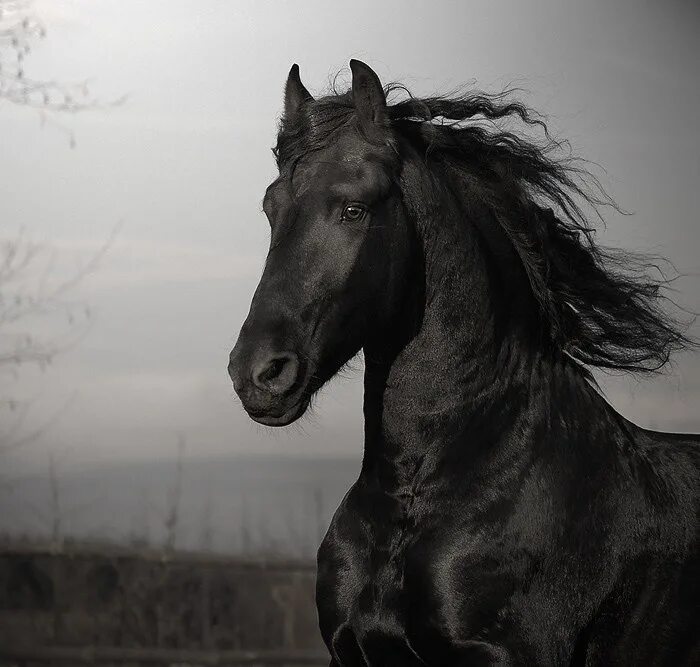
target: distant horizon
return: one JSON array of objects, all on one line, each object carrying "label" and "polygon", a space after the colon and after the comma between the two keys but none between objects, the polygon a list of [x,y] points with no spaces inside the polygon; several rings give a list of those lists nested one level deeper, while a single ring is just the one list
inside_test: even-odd
[{"label": "distant horizon", "polygon": [[61,538],[87,541],[108,539],[114,544],[128,544],[136,541],[156,547],[165,545],[168,540],[168,518],[173,511],[180,517],[173,545],[179,548],[251,555],[268,551],[290,556],[309,557],[315,550],[338,504],[359,473],[361,460],[339,458],[300,458],[244,455],[227,458],[182,460],[179,471],[177,457],[130,462],[119,461],[80,469],[35,471],[20,478],[0,480],[0,498],[4,511],[0,516],[0,536],[51,539],[52,532],[60,528]]}]

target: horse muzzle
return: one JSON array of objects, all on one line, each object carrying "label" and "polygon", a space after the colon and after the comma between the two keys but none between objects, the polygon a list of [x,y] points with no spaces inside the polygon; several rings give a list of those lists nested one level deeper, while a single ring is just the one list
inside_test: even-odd
[{"label": "horse muzzle", "polygon": [[285,426],[299,418],[308,407],[309,399],[304,393],[307,373],[307,365],[296,352],[289,350],[277,350],[273,345],[262,343],[247,343],[239,340],[229,356],[228,372],[233,382],[234,388],[249,416],[258,423],[269,426]]}]

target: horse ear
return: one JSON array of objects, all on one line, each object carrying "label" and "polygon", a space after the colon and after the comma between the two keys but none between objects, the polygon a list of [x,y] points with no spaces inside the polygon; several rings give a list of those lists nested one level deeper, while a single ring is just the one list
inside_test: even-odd
[{"label": "horse ear", "polygon": [[352,75],[352,95],[356,111],[364,124],[382,124],[387,118],[387,112],[386,97],[379,78],[375,72],[367,65],[359,60],[351,59],[350,64]]},{"label": "horse ear", "polygon": [[314,99],[300,80],[299,65],[293,64],[290,70],[285,87],[285,99],[284,106],[285,116],[291,115],[297,112],[302,104]]}]

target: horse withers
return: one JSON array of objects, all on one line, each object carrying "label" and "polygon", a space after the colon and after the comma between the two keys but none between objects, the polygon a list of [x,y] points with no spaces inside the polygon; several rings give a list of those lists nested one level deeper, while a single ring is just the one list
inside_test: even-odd
[{"label": "horse withers", "polygon": [[510,126],[544,124],[523,105],[505,95],[467,94],[459,97],[405,98],[391,105],[377,75],[366,64],[352,60],[352,89],[313,99],[293,65],[286,83],[284,113],[275,150],[280,176],[267,188],[263,206],[271,227],[271,241],[264,272],[230,360],[229,372],[246,412],[262,425],[285,426],[303,415],[314,393],[360,350],[364,351],[364,453],[360,475],[336,512],[318,553],[317,602],[321,632],[335,666],[422,665],[688,665],[700,663],[698,612],[698,436],[648,431],[626,420],[605,401],[591,374],[592,367],[643,373],[661,369],[672,352],[690,345],[681,327],[663,311],[662,283],[645,274],[638,256],[605,250],[595,243],[583,209],[611,202],[602,191],[580,185],[581,170],[553,157],[553,144],[538,145]]}]

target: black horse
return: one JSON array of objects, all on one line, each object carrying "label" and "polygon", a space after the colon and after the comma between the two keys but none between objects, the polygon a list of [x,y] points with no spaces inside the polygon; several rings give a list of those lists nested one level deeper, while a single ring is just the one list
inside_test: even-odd
[{"label": "black horse", "polygon": [[[689,344],[682,327],[663,312],[662,283],[644,273],[644,260],[598,247],[584,213],[610,201],[587,180],[577,163],[558,159],[542,121],[524,106],[503,95],[470,94],[419,99],[404,95],[392,105],[379,79],[366,64],[352,60],[352,90],[314,99],[302,84],[295,64],[286,83],[284,114],[275,151],[280,175],[265,192],[264,209],[272,228],[266,267],[230,361],[229,374],[248,414],[263,425],[283,426],[302,416],[315,392],[361,349],[365,360],[365,443],[361,474],[340,505],[318,553],[317,602],[321,631],[335,665],[698,665],[698,436],[652,432],[632,424],[605,402],[589,371],[591,367],[638,372],[658,370],[672,352]],[[545,138],[538,143],[513,129],[513,121],[544,128]]]}]

